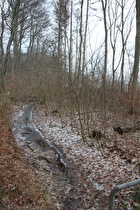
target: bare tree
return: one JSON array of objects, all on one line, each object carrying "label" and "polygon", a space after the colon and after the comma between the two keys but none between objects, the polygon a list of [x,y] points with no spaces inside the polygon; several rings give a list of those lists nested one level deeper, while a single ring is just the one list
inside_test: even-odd
[{"label": "bare tree", "polygon": [[60,61],[62,57],[62,52],[63,38],[63,34],[65,38],[66,41],[66,31],[68,26],[69,16],[69,0],[57,0],[55,1],[54,2],[54,7],[55,21],[57,25],[56,32],[57,32],[58,42],[58,57]]},{"label": "bare tree", "polygon": [[3,68],[4,52],[4,45],[3,40],[4,42],[4,36],[5,22],[7,14],[6,15],[7,11],[6,12],[4,8],[5,6],[5,0],[3,0],[0,5],[1,22],[0,25],[1,23],[0,32],[0,93],[3,91],[4,87],[4,73]]},{"label": "bare tree", "polygon": [[[29,8],[28,25],[25,26],[28,28],[29,39],[28,52],[29,58],[30,56],[32,57],[35,52],[35,47],[37,50],[39,43],[41,43],[41,37],[44,36],[42,37],[46,36],[46,33],[47,29],[50,25],[49,16],[47,11],[42,5],[38,4],[37,3],[36,7],[31,7]],[[46,40],[46,37],[45,38]]]},{"label": "bare tree", "polygon": [[[9,1],[2,0],[1,4],[0,5],[1,24],[0,37],[0,42],[1,64],[1,80],[2,80],[1,84],[4,84],[4,79],[6,75],[10,72],[14,75],[17,70],[19,69],[20,59],[22,48],[23,41],[24,42],[28,43],[27,40],[28,34],[29,36],[29,31],[32,31],[32,28],[36,30],[32,37],[30,35],[30,37],[33,41],[32,40],[33,44],[36,38],[37,39],[38,34],[44,33],[44,31],[49,24],[48,14],[46,10],[42,6],[43,1],[35,0],[23,1],[25,0],[7,0]],[[34,26],[31,25],[31,18],[34,23]],[[32,12],[33,10],[34,12],[34,16],[31,16]],[[9,65],[9,61],[13,62]],[[24,47],[25,49],[25,45],[24,43]]]},{"label": "bare tree", "polygon": [[112,69],[112,85],[111,83],[112,91],[113,96],[114,94],[114,88],[115,78],[115,74],[117,70],[120,63],[120,58],[117,64],[116,60],[116,56],[118,36],[119,31],[117,26],[119,11],[118,12],[119,7],[117,3],[117,1],[113,2],[111,2],[113,1],[109,2],[108,11],[109,24],[110,28],[109,27],[110,37],[110,41],[112,52],[112,65],[111,63]]},{"label": "bare tree", "polygon": [[4,53],[3,39],[4,33],[4,27],[5,23],[3,22],[5,22],[6,14],[4,10],[4,6],[5,2],[4,0],[1,2],[0,8],[1,10],[1,25],[0,29],[1,27],[0,41],[0,60],[1,58],[0,62],[2,62],[2,60]]},{"label": "bare tree", "polygon": [[79,37],[80,41],[79,42],[79,46],[78,51],[79,49],[78,64],[78,78],[81,74],[82,64],[82,51],[83,37],[83,10],[84,0],[81,0],[80,5],[80,22],[79,33]]},{"label": "bare tree", "polygon": [[69,48],[69,53],[68,51],[69,57],[69,78],[72,83],[72,55],[73,51],[72,46],[73,46],[72,39],[72,35],[73,21],[73,1],[71,0],[71,6],[70,21],[70,33]]},{"label": "bare tree", "polygon": [[104,26],[105,38],[104,54],[104,59],[103,74],[103,101],[104,117],[104,127],[105,129],[106,115],[107,114],[106,111],[107,111],[106,108],[107,108],[106,105],[107,105],[106,102],[106,84],[107,68],[108,52],[108,36],[107,21],[107,10],[108,0],[101,0],[103,15]]},{"label": "bare tree", "polygon": [[82,71],[82,75],[84,75],[85,63],[86,48],[87,34],[88,23],[89,13],[89,0],[87,0],[86,14],[85,29],[84,34],[83,49],[83,56]]},{"label": "bare tree", "polygon": [[132,77],[133,77],[132,82],[132,93],[133,107],[134,121],[135,119],[136,110],[135,104],[136,106],[136,101],[135,101],[137,97],[136,95],[137,91],[137,85],[138,77],[139,69],[139,65],[140,49],[140,1],[138,0],[136,0],[136,30],[135,47],[134,64],[133,68]]},{"label": "bare tree", "polygon": [[[125,0],[121,0],[121,2],[117,0],[117,3],[121,10],[120,17],[120,24],[117,25],[118,29],[120,33],[121,39],[122,48],[120,57],[121,61],[121,68],[120,72],[121,82],[121,92],[123,92],[124,88],[124,72],[125,62],[125,58],[126,48],[129,37],[131,31],[133,20],[133,18],[131,16],[131,8],[133,8],[133,6],[134,2],[132,2],[127,10],[126,11],[127,1]],[[129,27],[127,27],[127,24],[129,23]],[[129,22],[128,21],[129,19]]]}]

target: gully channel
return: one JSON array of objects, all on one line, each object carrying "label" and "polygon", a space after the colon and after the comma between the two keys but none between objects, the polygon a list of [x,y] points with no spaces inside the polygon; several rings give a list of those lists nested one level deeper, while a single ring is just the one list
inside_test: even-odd
[{"label": "gully channel", "polygon": [[[34,167],[37,167],[38,161],[44,161],[46,166],[43,169],[43,175],[48,173],[52,176],[55,183],[53,189],[56,193],[56,195],[60,208],[55,207],[55,204],[53,209],[63,209],[65,210],[70,209],[74,210],[79,209],[95,209],[90,207],[94,206],[93,205],[93,201],[89,201],[88,206],[89,208],[85,207],[85,202],[84,202],[86,195],[84,188],[80,183],[75,173],[68,164],[70,160],[66,160],[65,156],[61,148],[60,148],[48,139],[46,139],[33,123],[33,117],[32,115],[35,104],[31,103],[27,105],[24,105],[17,115],[14,119],[13,128],[13,132],[17,142],[23,150],[25,154],[35,154],[35,158],[39,160],[34,163]],[[41,176],[42,172],[40,175]]]}]

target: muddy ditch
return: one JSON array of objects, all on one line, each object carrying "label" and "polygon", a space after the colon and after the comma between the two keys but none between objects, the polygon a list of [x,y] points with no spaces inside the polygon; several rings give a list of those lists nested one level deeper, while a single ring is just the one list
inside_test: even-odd
[{"label": "muddy ditch", "polygon": [[33,167],[38,171],[38,175],[40,179],[42,179],[45,183],[47,182],[46,177],[51,175],[52,183],[48,183],[55,192],[57,203],[57,207],[55,203],[52,206],[53,209],[63,209],[65,210],[70,209],[74,210],[79,209],[79,210],[90,209],[94,209],[94,196],[97,196],[91,193],[87,187],[82,184],[82,179],[84,183],[84,177],[82,178],[82,173],[80,180],[76,173],[76,169],[71,166],[72,161],[67,159],[66,158],[63,152],[63,150],[48,139],[46,139],[34,124],[33,119],[32,112],[34,107],[34,102],[23,106],[16,117],[14,117],[13,132],[17,142],[24,151],[25,155],[29,157],[29,160]]}]

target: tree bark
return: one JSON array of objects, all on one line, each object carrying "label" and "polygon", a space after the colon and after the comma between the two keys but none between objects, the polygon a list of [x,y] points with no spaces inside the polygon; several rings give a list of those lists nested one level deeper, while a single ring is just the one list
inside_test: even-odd
[{"label": "tree bark", "polygon": [[81,6],[80,13],[80,23],[79,34],[80,38],[79,45],[79,50],[78,65],[78,78],[81,74],[81,66],[82,62],[81,64],[82,60],[82,51],[83,37],[83,32],[82,34],[83,28],[83,8],[84,0],[81,0],[81,4],[80,2]]},{"label": "tree bark", "polygon": [[106,94],[106,82],[107,68],[108,52],[108,37],[107,22],[107,15],[106,13],[108,0],[101,0],[103,13],[104,20],[104,24],[105,38],[104,56],[104,60],[103,75],[103,82],[102,80],[103,84],[103,111],[104,127],[104,132],[105,134],[106,126],[106,119],[107,109],[106,111],[107,107]]},{"label": "tree bark", "polygon": [[83,49],[83,57],[82,72],[82,76],[84,76],[85,64],[85,60],[86,48],[87,34],[88,21],[89,11],[89,0],[87,0],[86,16],[85,30],[84,34]]},{"label": "tree bark", "polygon": [[132,94],[133,110],[134,121],[134,125],[135,127],[136,113],[136,107],[135,107],[137,95],[137,85],[139,69],[139,65],[140,49],[140,1],[138,0],[136,0],[136,29],[135,46],[135,52],[134,63],[132,77]]},{"label": "tree bark", "polygon": [[138,0],[136,0],[136,30],[135,45],[135,52],[134,61],[133,72],[133,76],[132,85],[133,93],[135,93],[137,87],[137,83],[139,70],[139,64],[140,48],[140,1]]}]

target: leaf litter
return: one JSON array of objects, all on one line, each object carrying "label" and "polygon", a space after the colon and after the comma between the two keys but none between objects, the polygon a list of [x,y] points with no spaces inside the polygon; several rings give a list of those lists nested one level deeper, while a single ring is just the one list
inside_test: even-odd
[{"label": "leaf litter", "polygon": [[[108,123],[108,127],[107,131],[106,138],[101,138],[101,142],[104,152],[105,156],[103,156],[100,150],[96,140],[88,139],[89,145],[83,142],[78,130],[77,127],[72,127],[70,119],[66,116],[63,116],[63,126],[62,124],[62,120],[58,114],[51,114],[51,112],[46,116],[44,109],[37,107],[33,110],[33,121],[35,125],[46,138],[60,147],[65,155],[73,172],[78,178],[78,187],[82,186],[82,189],[79,195],[79,199],[82,199],[83,205],[81,208],[79,207],[76,209],[108,209],[109,195],[113,187],[120,184],[140,178],[140,148],[139,143],[140,135],[140,131],[133,133],[128,133],[121,136],[115,133],[112,128],[113,124],[111,120]],[[132,189],[128,189],[123,191],[116,195],[115,204],[115,209],[124,209],[124,206],[127,206],[127,209],[137,209],[136,204],[130,196]],[[70,184],[67,188],[65,195],[63,194],[61,195],[65,197],[69,193],[71,189]],[[60,204],[58,199],[57,209],[63,209],[62,203]],[[100,122],[96,122],[97,128],[100,128],[101,124]],[[58,197],[57,196],[54,192],[54,196]],[[113,144],[117,141],[116,145]],[[19,107],[16,108],[18,111]],[[96,113],[93,114],[96,116]]]}]

